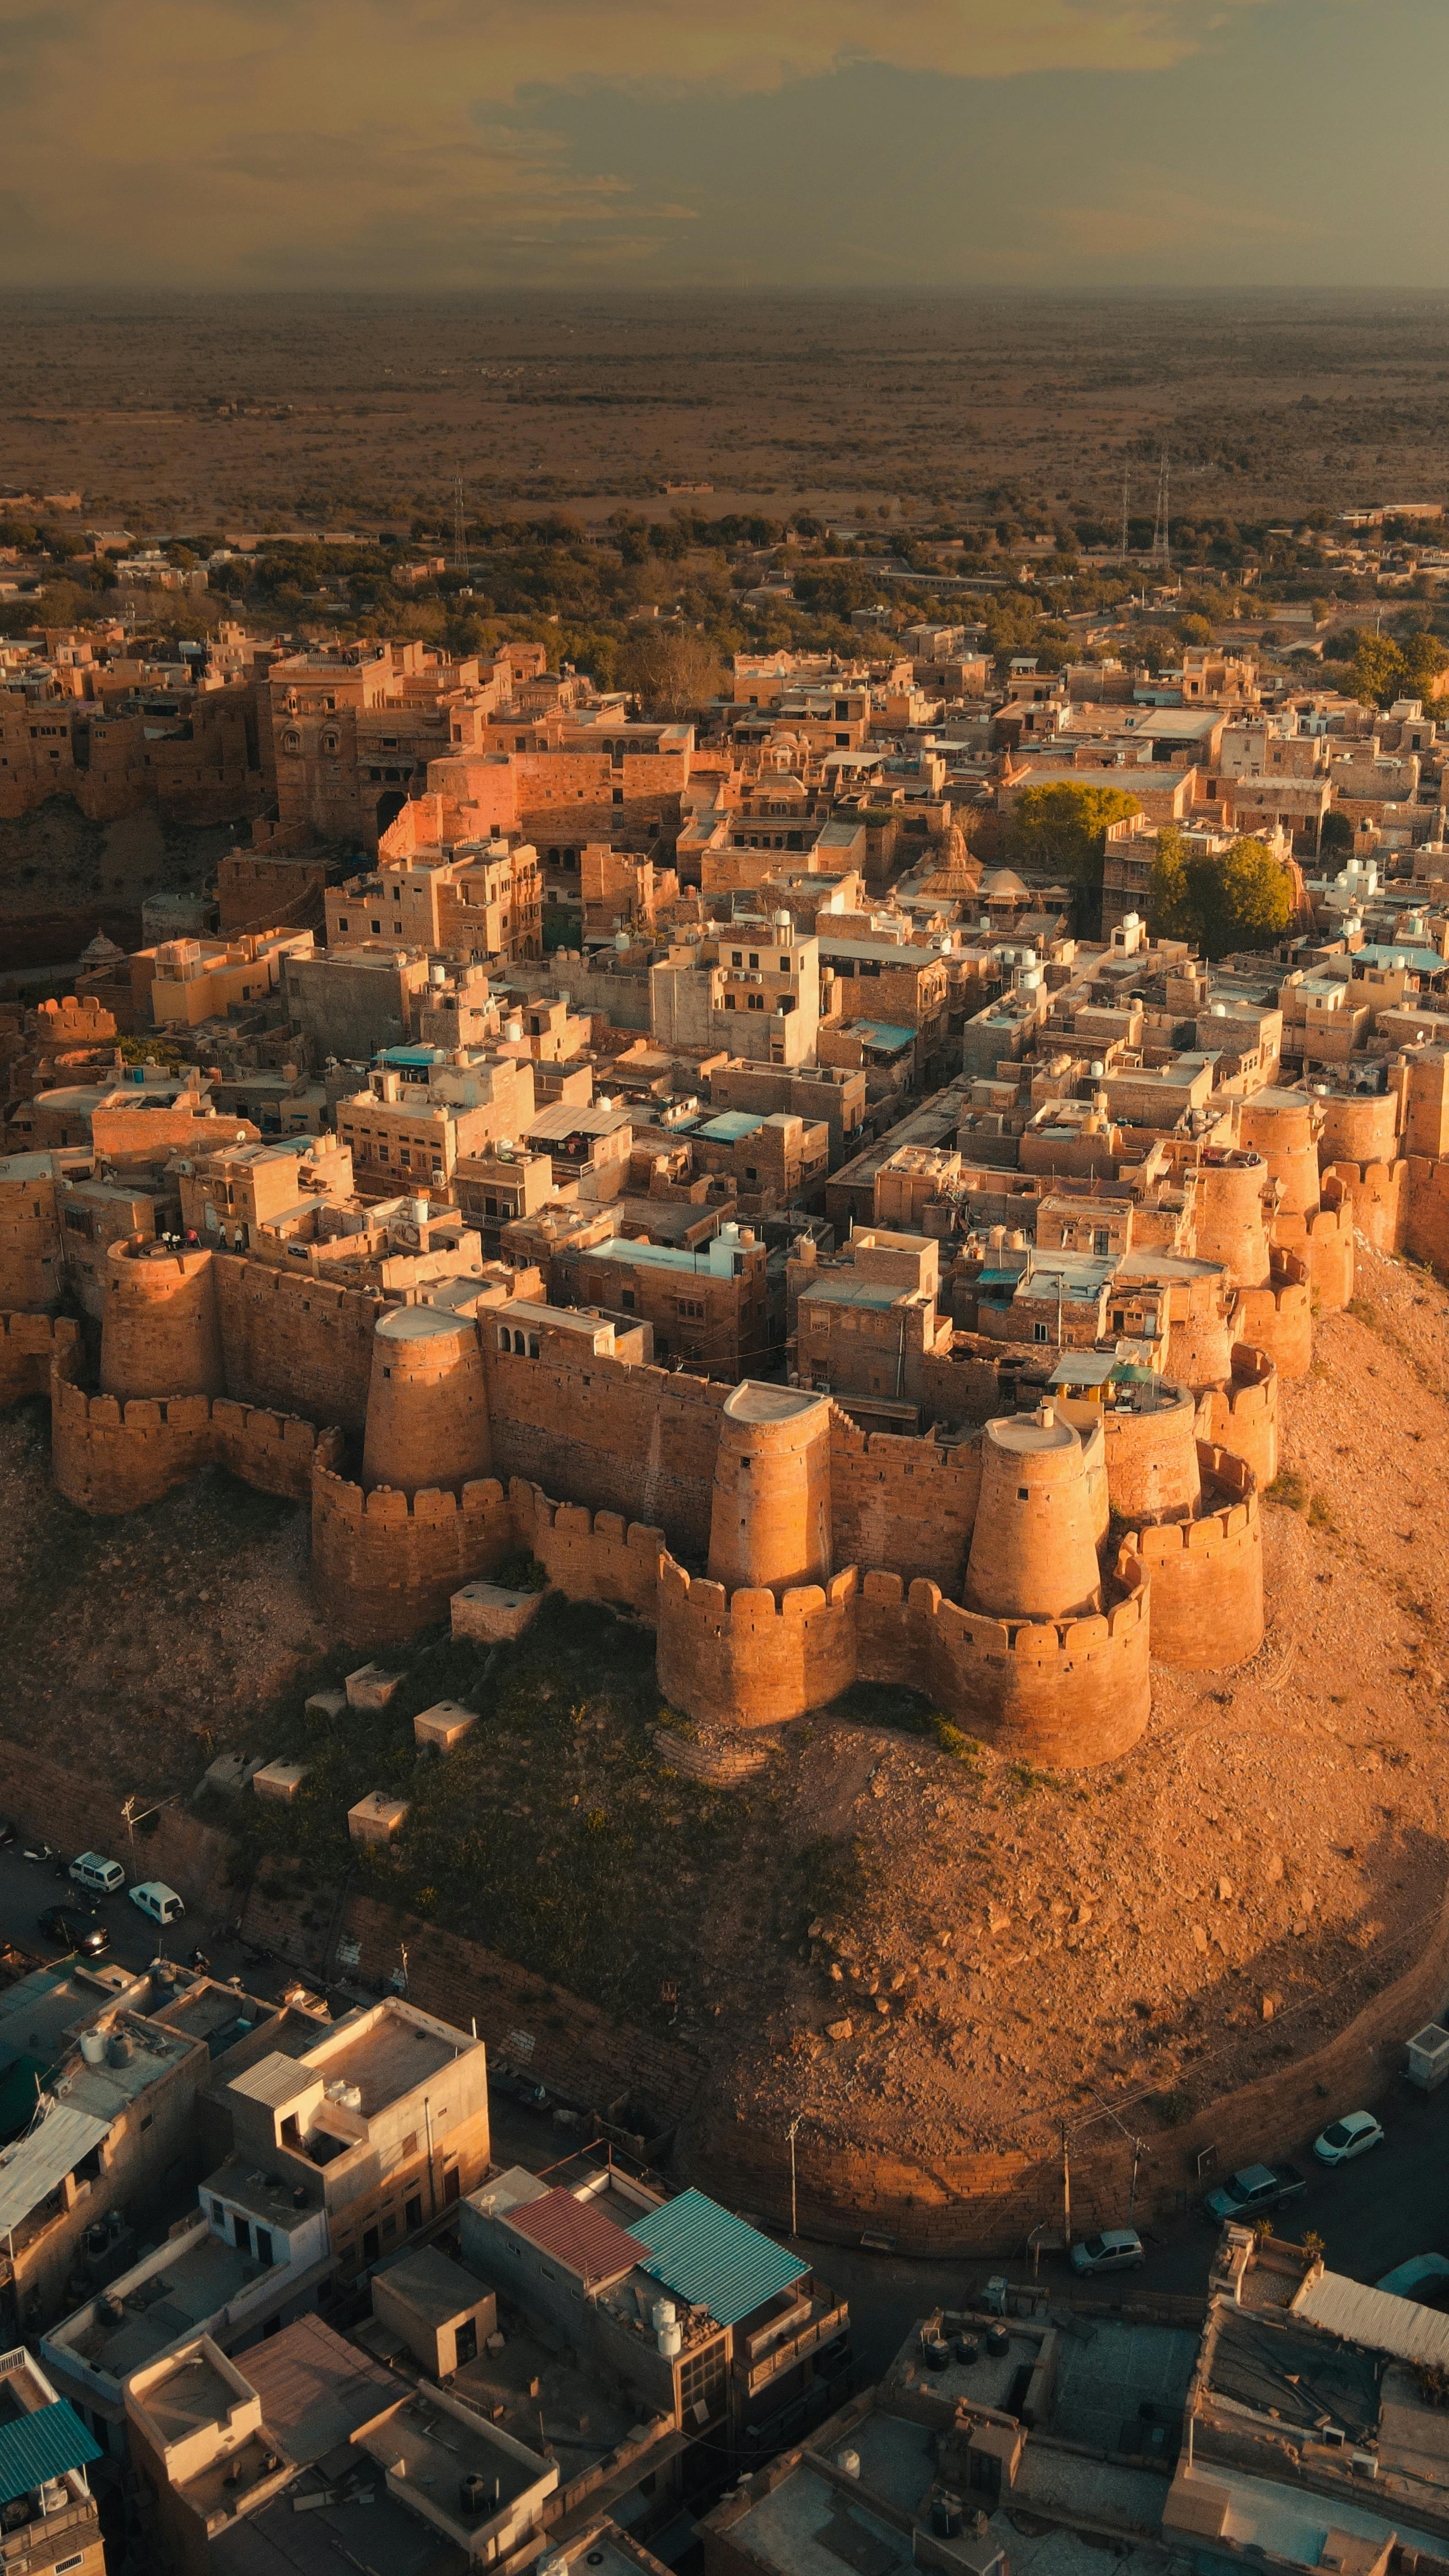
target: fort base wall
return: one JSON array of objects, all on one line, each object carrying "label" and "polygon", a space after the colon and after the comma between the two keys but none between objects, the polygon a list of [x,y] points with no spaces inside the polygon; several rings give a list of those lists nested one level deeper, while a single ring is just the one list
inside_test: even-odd
[{"label": "fort base wall", "polygon": [[557,1503],[521,1479],[510,1480],[508,1504],[515,1545],[528,1548],[544,1567],[551,1583],[571,1597],[626,1605],[653,1623],[656,1613],[660,1565],[665,1549],[664,1532],[604,1511],[594,1515],[577,1506]]},{"label": "fort base wall", "polygon": [[749,1729],[784,1722],[829,1703],[857,1678],[854,1615],[856,1577],[853,1568],[831,1578],[828,1584],[786,1588],[779,1603],[769,1590],[745,1588],[730,1594],[716,1581],[695,1581],[666,1554],[658,1572],[657,1657],[660,1684],[668,1699],[692,1717]]},{"label": "fort base wall", "polygon": [[1403,1159],[1384,1162],[1335,1161],[1327,1174],[1343,1184],[1351,1201],[1355,1228],[1374,1249],[1391,1252],[1403,1249],[1406,1218],[1408,1167]]},{"label": "fort base wall", "polygon": [[1275,1277],[1270,1285],[1239,1290],[1235,1310],[1235,1337],[1263,1351],[1272,1361],[1281,1377],[1294,1380],[1307,1374],[1312,1359],[1312,1304],[1306,1264],[1296,1253],[1279,1251],[1274,1253]]},{"label": "fort base wall", "polygon": [[1199,1451],[1205,1503],[1202,1516],[1189,1522],[1173,1521],[1135,1529],[1124,1539],[1119,1574],[1133,1558],[1147,1568],[1151,1585],[1151,1652],[1159,1660],[1196,1669],[1214,1670],[1241,1663],[1258,1650],[1264,1634],[1262,1555],[1260,1512],[1251,1469],[1224,1452],[1203,1446]]},{"label": "fort base wall", "polygon": [[389,1487],[367,1492],[335,1471],[341,1443],[326,1436],[318,1445],[312,1479],[312,1572],[314,1591],[323,1615],[351,1645],[373,1648],[407,1638],[446,1618],[451,1594],[468,1581],[491,1572],[513,1545],[512,1523],[503,1487],[494,1478],[465,1484],[460,1498],[447,1491],[423,1489],[411,1498]]},{"label": "fort base wall", "polygon": [[1303,1214],[1280,1214],[1273,1223],[1273,1246],[1295,1254],[1306,1263],[1314,1302],[1323,1313],[1342,1311],[1349,1303],[1354,1288],[1354,1205],[1350,1192],[1331,1174],[1323,1181],[1324,1205]]},{"label": "fort base wall", "polygon": [[1250,1467],[1262,1493],[1277,1475],[1279,1447],[1278,1416],[1278,1375],[1267,1354],[1240,1343],[1232,1351],[1232,1376],[1227,1386],[1207,1389],[1198,1402],[1198,1438],[1239,1458]]},{"label": "fort base wall", "polygon": [[45,1393],[49,1388],[52,1364],[62,1354],[79,1354],[79,1326],[71,1319],[28,1313],[0,1313],[0,1407],[8,1406],[26,1396]]},{"label": "fort base wall", "polygon": [[1403,1248],[1416,1258],[1431,1264],[1442,1275],[1449,1275],[1449,1164],[1430,1162],[1412,1156],[1407,1162],[1404,1201]]},{"label": "fort base wall", "polygon": [[303,1420],[196,1394],[134,1399],[123,1404],[112,1395],[89,1395],[78,1383],[80,1351],[78,1339],[57,1348],[51,1372],[52,1467],[57,1487],[70,1502],[94,1515],[119,1515],[155,1502],[212,1463],[221,1464],[256,1488],[300,1502],[308,1496],[318,1434]]}]

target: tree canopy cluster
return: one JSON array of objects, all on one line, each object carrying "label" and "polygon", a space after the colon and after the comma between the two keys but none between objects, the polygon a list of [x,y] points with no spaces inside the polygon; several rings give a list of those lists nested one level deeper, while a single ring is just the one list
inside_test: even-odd
[{"label": "tree canopy cluster", "polygon": [[1264,842],[1250,836],[1238,836],[1225,851],[1213,852],[1193,848],[1182,833],[1169,827],[1159,832],[1148,897],[1148,926],[1152,935],[1188,940],[1212,960],[1236,951],[1270,947],[1288,926],[1293,910],[1292,882],[1287,871]]}]

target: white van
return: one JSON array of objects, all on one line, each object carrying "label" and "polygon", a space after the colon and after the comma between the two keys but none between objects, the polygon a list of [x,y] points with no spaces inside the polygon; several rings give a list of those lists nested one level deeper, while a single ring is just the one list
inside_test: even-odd
[{"label": "white van", "polygon": [[131,1902],[154,1922],[164,1928],[184,1916],[186,1909],[179,1894],[162,1882],[144,1882],[133,1886],[129,1891]]},{"label": "white van", "polygon": [[122,1891],[125,1885],[125,1872],[119,1863],[95,1852],[84,1852],[70,1863],[68,1874],[70,1881],[94,1896],[113,1896]]}]

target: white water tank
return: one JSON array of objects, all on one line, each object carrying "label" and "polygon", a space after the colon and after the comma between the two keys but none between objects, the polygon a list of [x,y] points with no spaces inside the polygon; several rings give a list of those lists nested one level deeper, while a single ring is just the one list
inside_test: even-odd
[{"label": "white water tank", "polygon": [[107,2035],[103,2029],[94,2028],[83,2031],[80,2043],[82,2059],[87,2065],[96,2066],[104,2063],[106,2055]]},{"label": "white water tank", "polygon": [[837,2452],[834,2465],[846,2476],[858,2480],[861,2474],[861,2465],[859,2453],[854,2448],[846,2447]]}]

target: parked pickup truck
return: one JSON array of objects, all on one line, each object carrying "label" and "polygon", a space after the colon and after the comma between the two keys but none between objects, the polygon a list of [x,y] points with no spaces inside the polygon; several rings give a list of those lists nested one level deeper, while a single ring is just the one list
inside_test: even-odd
[{"label": "parked pickup truck", "polygon": [[1239,2170],[1205,2197],[1203,2205],[1206,2215],[1217,2221],[1251,2221],[1257,2214],[1302,2195],[1307,2190],[1307,2179],[1295,2166],[1285,2163],[1270,2166],[1260,2164]]}]

